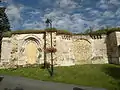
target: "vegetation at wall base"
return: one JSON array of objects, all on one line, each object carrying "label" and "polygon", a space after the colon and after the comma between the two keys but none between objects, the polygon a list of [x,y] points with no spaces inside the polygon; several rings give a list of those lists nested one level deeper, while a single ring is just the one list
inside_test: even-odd
[{"label": "vegetation at wall base", "polygon": [[2,69],[0,70],[0,74],[13,75],[17,76],[21,76],[35,79],[39,80],[48,81],[60,82],[65,83],[74,84],[82,86],[86,86],[105,88],[109,90],[120,90],[120,67],[119,65],[107,64],[93,64],[91,65],[79,65],[71,66],[55,67],[54,69],[54,73],[53,77],[50,77],[49,73],[48,73],[47,69],[41,69],[40,67],[32,68],[34,67],[24,68],[26,67],[22,68],[22,67],[12,71],[7,69]]}]

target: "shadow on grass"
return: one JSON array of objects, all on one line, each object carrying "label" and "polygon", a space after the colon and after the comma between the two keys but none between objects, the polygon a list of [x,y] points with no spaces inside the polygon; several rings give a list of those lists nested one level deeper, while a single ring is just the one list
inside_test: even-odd
[{"label": "shadow on grass", "polygon": [[104,70],[106,74],[110,76],[114,79],[115,79],[116,83],[117,81],[117,87],[118,85],[117,89],[118,87],[119,89],[120,90],[120,71],[120,66],[116,66],[118,65],[110,67],[105,67]]},{"label": "shadow on grass", "polygon": [[15,89],[5,88],[3,89],[6,90],[25,90],[23,88],[17,87]]},{"label": "shadow on grass", "polygon": [[0,83],[2,81],[4,77],[2,76],[0,76]]},{"label": "shadow on grass", "polygon": [[86,89],[77,88],[79,87],[74,87],[73,90],[84,90]]},{"label": "shadow on grass", "polygon": [[52,68],[47,68],[48,71],[51,77],[53,76],[53,74],[52,70],[49,70]]}]

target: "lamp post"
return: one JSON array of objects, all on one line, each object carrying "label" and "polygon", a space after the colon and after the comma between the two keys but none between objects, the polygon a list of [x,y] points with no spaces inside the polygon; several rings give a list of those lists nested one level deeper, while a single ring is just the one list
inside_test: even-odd
[{"label": "lamp post", "polygon": [[[51,19],[47,19],[46,22],[46,27],[50,28],[51,30],[52,28],[52,20]],[[51,71],[50,75],[53,76],[53,52],[49,52],[51,53]],[[50,33],[51,38],[50,36],[51,40],[51,50],[52,48],[52,30]]]},{"label": "lamp post", "polygon": [[[47,18],[46,22],[45,20],[46,26],[47,28],[52,28],[52,20]],[[50,26],[51,27],[49,27],[49,26]]]},{"label": "lamp post", "polygon": [[[44,51],[44,68],[46,68],[46,51]],[[44,41],[44,50],[46,50],[46,32],[45,30]],[[45,22],[46,24],[46,28],[50,27],[49,26],[50,20],[48,18]]]}]

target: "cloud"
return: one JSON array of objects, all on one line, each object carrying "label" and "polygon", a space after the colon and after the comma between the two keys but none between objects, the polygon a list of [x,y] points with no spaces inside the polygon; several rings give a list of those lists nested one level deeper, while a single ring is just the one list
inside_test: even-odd
[{"label": "cloud", "polygon": [[56,10],[62,10],[64,14],[65,13],[71,13],[75,11],[79,8],[79,10],[82,6],[74,0],[56,0],[55,4],[57,5],[55,5],[56,7],[55,6]]},{"label": "cloud", "polygon": [[[25,29],[45,29],[45,20],[48,18],[52,19],[52,23],[55,28],[61,29],[65,29],[69,30],[73,32],[82,32],[90,27],[93,27],[93,29],[98,29],[106,25],[113,26],[120,25],[119,21],[120,15],[120,11],[119,7],[120,1],[118,0],[100,0],[92,2],[91,1],[91,0],[51,0],[37,0],[34,4],[33,1],[32,0],[28,1],[27,1],[26,0],[27,6],[23,5],[23,2],[19,3],[17,3],[17,0],[10,0],[10,2],[6,11],[8,16],[11,21],[11,26],[12,26],[14,30],[16,30],[20,28]],[[29,6],[27,2],[33,2],[29,4]],[[38,1],[38,6],[35,6]]]},{"label": "cloud", "polygon": [[14,28],[15,29],[20,27],[20,23],[22,19],[21,16],[21,11],[22,11],[24,7],[22,6],[18,7],[12,4],[10,5],[6,8],[6,13],[8,16],[9,21],[10,21],[11,26],[12,30]]},{"label": "cloud", "polygon": [[83,31],[84,27],[84,23],[88,23],[88,21],[83,20],[81,14],[76,14],[70,15],[66,13],[64,13],[61,11],[55,11],[51,12],[49,14],[45,14],[44,17],[44,18],[48,17],[52,19],[53,23],[53,26],[59,29],[65,29],[75,32],[79,32]]},{"label": "cloud", "polygon": [[84,9],[88,11],[90,10],[93,9],[89,7]]},{"label": "cloud", "polygon": [[34,11],[30,12],[30,14],[35,15],[40,14],[40,11]]},{"label": "cloud", "polygon": [[120,18],[120,8],[116,10],[115,14],[117,18]]},{"label": "cloud", "polygon": [[96,5],[96,7],[98,7],[105,10],[106,9],[114,9],[115,7],[119,7],[120,3],[120,1],[118,0],[100,0]]},{"label": "cloud", "polygon": [[105,11],[103,14],[103,18],[111,18],[115,17],[115,16],[114,12],[110,11]]},{"label": "cloud", "polygon": [[109,3],[114,5],[118,5],[116,6],[120,5],[120,1],[118,0],[110,0]]},{"label": "cloud", "polygon": [[[77,3],[72,0],[59,0],[55,2],[55,3],[59,5],[59,8],[54,8],[52,11],[51,8],[46,8],[44,13],[42,13],[44,14],[40,13],[44,11],[39,11],[39,9],[36,9],[32,7],[28,7],[23,5],[18,4],[18,6],[17,6],[13,4],[14,2],[10,3],[12,4],[8,6],[7,11],[6,11],[9,17],[11,22],[11,26],[15,29],[19,29],[17,28],[21,27],[25,29],[44,29],[45,27],[45,22],[46,18],[51,18],[53,22],[52,22],[54,27],[60,29],[66,29],[71,31],[75,31],[79,32],[83,30],[84,26],[83,25],[88,21],[82,20],[82,19],[80,14],[76,14],[70,15],[69,14],[67,10],[73,11],[73,9],[77,8],[78,3]],[[28,15],[30,16],[24,16],[23,18],[23,15],[21,14]],[[46,0],[43,2],[48,2],[48,0]],[[21,22],[23,22],[23,23],[21,26]],[[22,12],[24,11],[24,13],[20,13]],[[27,17],[29,18],[24,18],[26,17]],[[79,28],[80,27],[82,28]]]},{"label": "cloud", "polygon": [[103,9],[108,9],[109,8],[108,1],[106,0],[100,0],[96,5],[96,7]]},{"label": "cloud", "polygon": [[35,22],[31,22],[27,23],[29,22],[24,23],[22,27],[25,29],[31,29],[35,30],[35,29],[39,30],[40,29],[44,29],[45,28],[45,24],[37,21],[33,21]]},{"label": "cloud", "polygon": [[77,7],[77,3],[72,0],[58,0],[57,2],[60,6],[60,8],[68,8],[72,9]]}]

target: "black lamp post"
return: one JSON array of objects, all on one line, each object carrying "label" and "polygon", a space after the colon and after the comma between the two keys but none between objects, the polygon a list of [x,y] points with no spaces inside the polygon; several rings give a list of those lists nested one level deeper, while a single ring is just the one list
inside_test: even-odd
[{"label": "black lamp post", "polygon": [[[46,27],[51,29],[52,30],[52,20],[51,19],[47,19],[46,22]],[[51,71],[50,75],[53,76],[53,53],[51,51]],[[51,49],[52,47],[52,32],[51,30],[50,36],[51,34]]]},{"label": "black lamp post", "polygon": [[[52,28],[52,20],[47,18],[46,22],[45,20],[46,26],[47,28]],[[51,27],[49,27],[49,26],[50,26]]]}]

